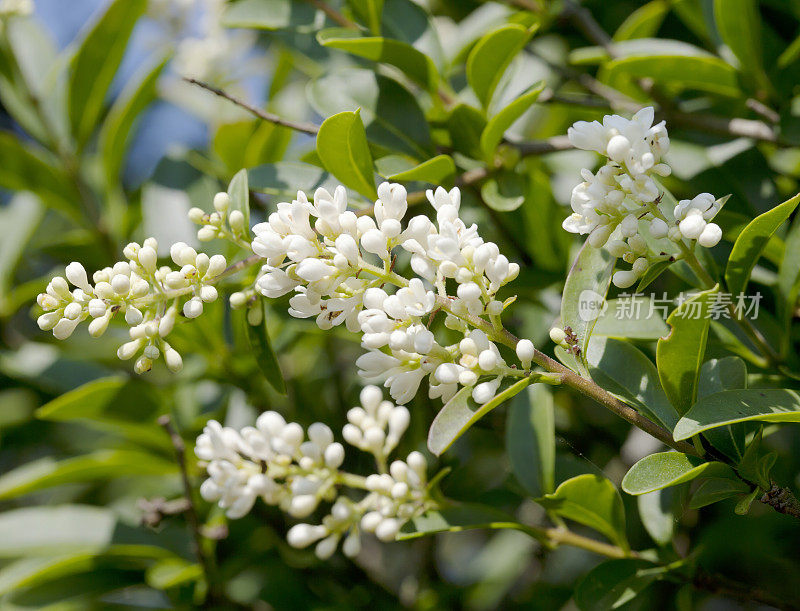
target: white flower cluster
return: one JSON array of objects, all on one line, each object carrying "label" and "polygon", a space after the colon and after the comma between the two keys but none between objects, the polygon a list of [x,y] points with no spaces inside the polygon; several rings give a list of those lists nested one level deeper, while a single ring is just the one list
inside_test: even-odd
[{"label": "white flower cluster", "polygon": [[588,243],[595,248],[605,247],[608,252],[632,265],[631,270],[618,270],[613,277],[613,283],[620,288],[630,288],[659,255],[650,252],[647,242],[640,232],[640,221],[647,221],[646,227],[653,239],[668,238],[673,241],[694,240],[703,247],[714,247],[723,234],[717,224],[709,222],[720,209],[722,203],[706,192],[690,200],[683,200],[675,207],[673,219],[669,219],[658,206],[662,197],[655,177],[669,175],[672,169],[662,160],[670,145],[664,121],[653,126],[654,108],[648,107],[639,111],[629,120],[617,115],[606,115],[601,122],[578,122],[568,129],[569,140],[576,148],[598,152],[609,159],[595,174],[586,168],[581,171],[584,181],[573,189],[571,203],[574,213],[563,222],[564,229],[572,233],[589,234]]},{"label": "white flower cluster", "polygon": [[[217,502],[230,518],[239,518],[249,512],[258,498],[296,518],[305,518],[315,511],[321,502],[332,503],[330,513],[318,524],[298,523],[287,532],[287,540],[293,547],[304,547],[316,543],[315,553],[321,558],[330,558],[343,538],[343,552],[351,557],[359,553],[361,532],[371,532],[384,541],[393,540],[404,523],[434,506],[427,491],[426,461],[420,452],[412,452],[405,461],[395,460],[386,468],[386,459],[409,425],[408,409],[382,400],[381,390],[369,385],[361,392],[361,406],[351,409],[342,434],[347,442],[376,455],[379,472],[365,478],[339,470],[345,458],[344,446],[335,441],[331,429],[322,423],[311,424],[306,434],[298,423],[286,422],[278,412],[268,411],[259,416],[255,427],[245,427],[240,432],[211,420],[197,440],[195,453],[205,465],[209,477],[201,486],[201,496],[211,502]],[[340,493],[341,486],[362,490],[362,499],[353,499]]]},{"label": "white flower cluster", "polygon": [[16,16],[30,16],[34,11],[34,5],[33,0],[0,0],[0,19]]},{"label": "white flower cluster", "polygon": [[[360,374],[369,381],[384,381],[395,401],[402,404],[412,400],[425,376],[430,378],[430,397],[448,401],[461,385],[474,387],[473,398],[480,403],[488,400],[511,370],[484,331],[469,328],[468,318],[485,316],[497,326],[505,304],[495,297],[500,288],[518,276],[519,266],[501,254],[496,244],[482,240],[475,225],[468,226],[459,218],[460,196],[459,189],[428,191],[426,195],[436,214],[436,224],[424,215],[413,216],[404,227],[403,223],[408,207],[406,189],[399,184],[381,183],[373,216],[358,216],[347,208],[346,190],[339,186],[333,194],[318,188],[311,203],[301,191],[293,202],[281,202],[266,222],[255,225],[252,251],[266,259],[255,288],[270,299],[292,292],[289,314],[302,318],[314,317],[322,330],[344,323],[349,330],[362,333],[362,346],[369,351],[357,360]],[[429,328],[431,318],[443,304],[447,306],[446,327],[463,333],[464,340],[448,346],[440,345]],[[395,272],[394,248],[410,255],[410,266],[416,276],[409,280]],[[388,288],[391,284],[398,289],[393,294]]]},{"label": "white flower cluster", "polygon": [[158,265],[157,241],[148,237],[143,244],[129,243],[124,250],[125,260],[95,272],[90,283],[85,268],[76,261],[66,266],[65,277],[57,276],[50,281],[45,292],[38,295],[37,302],[45,312],[36,320],[41,330],[51,330],[57,339],[67,339],[82,321],[91,318],[87,331],[94,337],[102,336],[114,315],[121,314],[128,325],[131,340],[119,347],[117,354],[120,359],[127,360],[142,352],[135,364],[136,373],[150,371],[154,360],[163,354],[167,367],[174,372],[182,368],[182,357],[165,339],[172,330],[180,311],[188,319],[202,315],[204,304],[216,300],[218,291],[212,284],[226,268],[226,259],[221,255],[208,256],[181,242],[174,244],[170,249],[171,258],[180,269]]},{"label": "white flower cluster", "polygon": [[226,239],[245,247],[250,248],[246,240],[248,231],[244,214],[239,210],[231,210],[231,199],[227,192],[220,192],[214,195],[213,204],[215,211],[210,214],[195,206],[189,210],[188,216],[191,221],[201,226],[197,233],[198,241],[206,242],[219,238]]}]

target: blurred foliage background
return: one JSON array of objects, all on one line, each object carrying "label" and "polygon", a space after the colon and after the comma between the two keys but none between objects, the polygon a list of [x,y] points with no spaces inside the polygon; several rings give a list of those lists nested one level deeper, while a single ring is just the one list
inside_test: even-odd
[{"label": "blurred foliage background", "polygon": [[[317,124],[331,114],[360,107],[378,173],[388,177],[445,154],[441,183],[462,185],[464,215],[523,267],[510,328],[550,352],[548,332],[558,317],[562,283],[578,242],[560,228],[579,169],[598,163],[591,153],[570,150],[563,137],[570,123],[653,102],[670,130],[672,176],[664,182],[678,199],[703,191],[732,196],[719,220],[727,240],[712,253],[723,264],[736,234],[748,220],[797,192],[800,173],[800,3],[790,0],[650,0],[587,0],[582,6],[562,1],[378,0],[316,1],[36,0],[32,16],[0,16],[0,590],[3,609],[188,608],[204,601],[204,585],[183,515],[153,514],[184,493],[169,439],[155,419],[168,412],[188,445],[210,417],[235,427],[249,424],[266,408],[306,425],[319,420],[339,429],[360,388],[353,363],[361,352],[356,337],[340,327],[329,333],[287,315],[285,302],[270,304],[269,329],[288,386],[286,397],[273,392],[261,373],[244,336],[243,319],[220,299],[199,320],[172,333],[187,366],[176,376],[160,367],[139,379],[114,354],[126,330],[113,329],[98,341],[79,330],[69,342],[57,342],[36,327],[35,295],[71,260],[97,270],[117,260],[125,243],[153,235],[165,249],[174,241],[197,242],[186,214],[191,205],[209,210],[212,198],[240,168],[249,168],[253,222],[298,190],[336,182],[321,166],[312,135],[258,119],[229,101],[180,79],[194,77],[290,121]],[[325,563],[284,543],[288,522],[276,509],[262,506],[235,523],[200,501],[206,551],[215,558],[213,574],[230,607],[275,608],[571,608],[575,585],[601,558],[568,546],[547,552],[523,533],[478,531],[386,545],[371,540],[355,562],[338,555]],[[668,544],[677,558],[692,550],[698,565],[793,600],[800,599],[800,526],[763,506],[739,517],[728,501],[699,510],[664,511]],[[578,472],[602,473],[618,484],[630,464],[659,447],[605,410],[564,389],[553,391],[557,437],[557,483]],[[449,497],[494,505],[535,524],[544,517],[513,473],[506,449],[507,408],[481,419],[438,463],[454,469],[442,486]],[[468,87],[466,57],[482,35],[509,22],[539,29],[505,65],[498,60],[488,95]],[[428,81],[428,63],[408,68],[408,50],[399,68],[349,54],[329,41],[349,38],[338,29],[355,27],[406,43],[427,56],[442,80]],[[650,586],[632,605],[644,609],[738,608],[734,598],[666,580]],[[547,88],[494,146],[481,146],[480,133],[487,119],[542,80]],[[773,311],[787,245],[782,234],[772,239],[753,278]],[[791,426],[765,441],[780,455],[778,478],[796,486],[800,444]],[[412,428],[400,453],[421,449],[436,408],[420,396],[411,403]],[[624,494],[629,541],[636,550],[660,546],[639,518],[636,500]],[[776,345],[794,354],[798,337],[791,310],[765,328]],[[752,11],[751,32],[725,33],[719,10]],[[723,327],[711,336],[708,357],[725,354],[731,340]],[[653,291],[681,291],[681,280],[662,275]],[[751,367],[751,374],[768,386],[770,379]],[[637,345],[652,356],[651,340]]]}]

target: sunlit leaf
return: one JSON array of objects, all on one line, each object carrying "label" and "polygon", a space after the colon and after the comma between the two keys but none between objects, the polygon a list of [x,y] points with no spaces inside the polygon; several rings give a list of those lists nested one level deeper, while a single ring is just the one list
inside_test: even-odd
[{"label": "sunlit leaf", "polygon": [[732,469],[724,463],[713,461],[707,461],[701,458],[673,451],[652,454],[643,458],[631,467],[623,479],[621,488],[630,495],[640,495],[687,482],[701,476],[708,477],[723,477],[734,474]]}]

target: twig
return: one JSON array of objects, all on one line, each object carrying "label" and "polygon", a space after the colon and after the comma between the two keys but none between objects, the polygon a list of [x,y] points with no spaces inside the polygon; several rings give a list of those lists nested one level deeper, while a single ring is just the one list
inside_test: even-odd
[{"label": "twig", "polygon": [[566,135],[561,135],[538,141],[514,142],[509,143],[517,149],[522,156],[528,156],[544,154],[557,151],[570,150],[573,146]]},{"label": "twig", "polygon": [[184,77],[183,80],[189,83],[200,87],[216,95],[226,99],[256,116],[271,123],[289,128],[299,132],[311,135],[315,135],[319,132],[319,127],[311,123],[305,122],[298,122],[282,118],[276,114],[264,111],[219,88],[193,78]]},{"label": "twig", "polygon": [[193,490],[186,465],[185,454],[185,443],[173,426],[169,415],[161,415],[158,420],[158,424],[163,428],[170,438],[174,451],[175,456],[181,475],[185,498],[188,502],[185,512],[187,524],[192,534],[192,549],[202,569],[208,588],[210,601],[217,597],[216,588],[216,581],[213,577],[212,565],[210,560],[204,552],[200,522],[194,501]]},{"label": "twig", "polygon": [[322,11],[334,22],[343,27],[351,29],[360,29],[358,25],[331,7],[321,0],[306,0],[311,4],[318,9]]}]

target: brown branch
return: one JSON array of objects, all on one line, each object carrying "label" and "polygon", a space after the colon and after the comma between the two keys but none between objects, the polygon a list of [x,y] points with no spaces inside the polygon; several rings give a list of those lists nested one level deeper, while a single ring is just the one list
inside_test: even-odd
[{"label": "brown branch", "polygon": [[286,119],[275,114],[260,109],[221,89],[199,80],[192,78],[184,77],[183,80],[189,83],[200,87],[235,104],[259,118],[277,125],[283,126],[299,132],[311,135],[315,135],[319,132],[319,127],[311,123],[305,122],[298,122]]},{"label": "brown branch", "polygon": [[192,550],[202,569],[208,588],[210,602],[218,598],[216,587],[216,581],[211,561],[204,551],[202,537],[201,526],[195,504],[192,486],[187,469],[185,457],[185,443],[173,426],[169,415],[163,415],[158,418],[158,423],[168,435],[172,444],[176,461],[179,467],[187,505],[185,509],[186,521],[192,536]]},{"label": "brown branch", "polygon": [[761,503],[768,505],[778,512],[800,519],[800,503],[794,495],[789,489],[781,487],[773,483],[771,488],[762,495],[759,499]]},{"label": "brown branch", "polygon": [[320,0],[306,0],[312,5],[325,13],[327,17],[342,27],[350,29],[360,29],[358,25],[333,8],[329,6],[324,2]]}]

